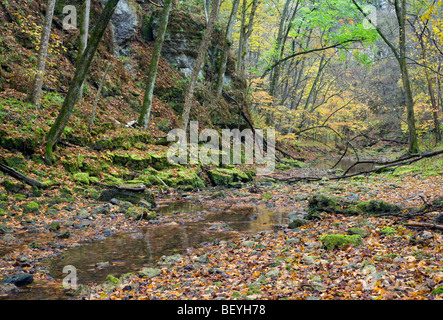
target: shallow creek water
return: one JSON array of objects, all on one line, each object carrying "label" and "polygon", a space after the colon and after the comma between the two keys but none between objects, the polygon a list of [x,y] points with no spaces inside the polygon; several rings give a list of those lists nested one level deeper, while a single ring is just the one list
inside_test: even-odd
[{"label": "shallow creek water", "polygon": [[[117,277],[128,272],[135,272],[146,266],[154,266],[163,255],[181,254],[185,253],[187,248],[203,246],[205,242],[234,239],[240,233],[229,231],[223,231],[218,228],[226,223],[230,228],[243,234],[252,234],[266,230],[271,230],[273,226],[287,223],[286,213],[264,207],[244,207],[233,210],[221,208],[209,208],[202,204],[190,201],[184,202],[180,201],[167,204],[158,208],[157,213],[164,215],[185,214],[195,217],[194,221],[176,225],[167,225],[147,227],[134,233],[115,234],[102,240],[86,243],[82,243],[79,247],[67,249],[58,257],[42,261],[40,265],[44,266],[52,277],[61,285],[64,277],[63,268],[67,266],[74,266],[78,280],[78,284],[99,283],[103,282],[107,275],[111,274]],[[20,288],[21,292],[10,299],[32,300],[45,299],[69,299],[63,289],[45,285],[37,281],[25,288]],[[98,262],[109,262],[109,267],[103,268],[95,267]]]}]

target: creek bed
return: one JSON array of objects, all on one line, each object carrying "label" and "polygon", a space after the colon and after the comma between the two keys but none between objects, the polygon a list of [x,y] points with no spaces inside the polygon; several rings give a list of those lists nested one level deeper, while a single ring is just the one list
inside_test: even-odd
[{"label": "creek bed", "polygon": [[[243,207],[234,209],[214,208],[208,208],[203,204],[192,201],[179,201],[170,203],[157,209],[158,213],[163,215],[186,214],[193,219],[189,222],[182,222],[165,225],[153,225],[131,233],[119,233],[100,240],[82,244],[78,247],[67,249],[60,255],[54,258],[43,260],[39,265],[48,271],[50,276],[54,278],[60,286],[67,275],[63,273],[64,266],[74,266],[77,278],[77,284],[102,283],[109,274],[118,277],[128,272],[134,272],[148,266],[154,266],[163,255],[182,254],[186,253],[188,247],[200,247],[206,242],[212,242],[218,240],[232,240],[242,235],[251,234],[266,230],[271,230],[275,226],[287,223],[286,212],[274,210],[264,207]],[[33,300],[71,299],[62,288],[47,285],[44,281],[36,281],[30,285],[20,289],[20,293],[9,297],[7,299]],[[95,267],[99,262],[107,262],[105,267]]]}]

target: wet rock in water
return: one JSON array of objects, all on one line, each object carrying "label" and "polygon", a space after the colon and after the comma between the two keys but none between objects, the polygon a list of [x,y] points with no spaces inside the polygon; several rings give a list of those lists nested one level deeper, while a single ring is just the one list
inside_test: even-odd
[{"label": "wet rock in water", "polygon": [[123,186],[118,187],[120,188],[115,188],[103,190],[98,199],[98,201],[110,202],[112,198],[121,201],[127,201],[133,204],[138,204],[142,199],[150,203],[152,208],[156,207],[156,204],[154,194],[150,191],[146,189],[144,185],[127,185]]},{"label": "wet rock in water", "polygon": [[181,254],[173,254],[175,255],[166,256],[162,256],[159,261],[158,264],[161,265],[170,265],[177,262],[180,262],[183,258]]},{"label": "wet rock in water", "polygon": [[106,261],[104,262],[97,262],[95,266],[98,269],[102,269],[111,267],[110,266],[110,262]]},{"label": "wet rock in water", "polygon": [[125,213],[125,217],[129,219],[139,220],[143,219],[148,220],[152,220],[156,218],[157,216],[155,212],[150,212],[147,208],[143,207],[131,207],[127,209]]},{"label": "wet rock in water", "polygon": [[302,226],[306,225],[311,221],[309,221],[305,219],[299,218],[295,218],[290,220],[292,221],[289,223],[289,228],[291,229],[295,229]]},{"label": "wet rock in water", "polygon": [[0,283],[0,294],[6,294],[6,295],[19,293],[19,290],[16,285],[15,285],[11,283]]},{"label": "wet rock in water", "polygon": [[233,231],[233,227],[232,229],[227,223],[223,222],[219,222],[212,224],[212,225],[205,229],[205,231],[211,231],[220,232]]},{"label": "wet rock in water", "polygon": [[18,287],[19,286],[24,286],[29,284],[33,282],[33,280],[34,280],[32,275],[27,273],[21,273],[13,275],[4,277],[2,281],[2,283],[12,284]]}]

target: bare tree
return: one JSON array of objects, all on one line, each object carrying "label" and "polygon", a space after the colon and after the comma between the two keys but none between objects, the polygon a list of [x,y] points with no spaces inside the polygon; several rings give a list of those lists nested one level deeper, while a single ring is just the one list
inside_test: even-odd
[{"label": "bare tree", "polygon": [[226,70],[227,63],[229,54],[229,51],[231,47],[231,42],[234,24],[235,24],[236,15],[238,10],[240,0],[234,0],[228,23],[226,30],[222,55],[220,59],[220,68],[218,74],[217,82],[216,87],[216,93],[218,98],[222,92],[223,84],[223,80]]},{"label": "bare tree", "polygon": [[58,141],[66,126],[77,101],[79,96],[80,89],[88,72],[100,42],[111,18],[119,1],[120,0],[108,0],[93,30],[87,46],[77,66],[67,94],[61,109],[46,138],[45,161],[50,164],[52,163],[54,157],[53,152],[54,147]]},{"label": "bare tree", "polygon": [[148,77],[145,92],[142,108],[139,116],[138,123],[139,126],[146,130],[149,124],[149,120],[153,96],[154,88],[158,65],[159,60],[162,47],[164,40],[164,36],[166,32],[170,12],[173,2],[172,0],[165,0],[161,17],[160,22],[158,34],[155,42],[153,50],[150,64],[148,72]]},{"label": "bare tree", "polygon": [[44,25],[42,29],[41,39],[40,41],[38,57],[37,68],[36,73],[34,79],[32,90],[28,96],[28,100],[34,105],[39,106],[40,104],[41,93],[45,71],[46,66],[46,62],[48,51],[48,47],[51,30],[52,21],[53,17],[56,0],[48,0],[46,10]]},{"label": "bare tree", "polygon": [[413,95],[407,64],[407,59],[406,52],[407,54],[406,39],[406,18],[407,0],[395,0],[394,4],[397,21],[399,29],[398,40],[398,48],[390,41],[378,26],[373,23],[369,17],[369,14],[358,4],[356,0],[352,0],[352,2],[363,15],[374,27],[380,36],[391,50],[393,53],[399,65],[401,73],[403,88],[406,100],[407,118],[409,138],[409,153],[414,154],[419,152],[417,132],[416,133]]},{"label": "bare tree", "polygon": [[201,70],[207,50],[211,42],[211,35],[212,35],[215,23],[218,17],[220,0],[214,0],[212,6],[210,15],[206,30],[199,48],[198,55],[193,68],[191,75],[189,84],[187,90],[185,94],[185,100],[182,119],[182,127],[186,132],[189,119],[190,111],[193,99],[194,91],[198,76]]},{"label": "bare tree", "polygon": [[[90,10],[91,0],[84,0],[83,3],[82,8],[80,30],[79,43],[79,47],[77,59],[77,63],[79,62],[83,53],[86,48],[88,39],[89,27],[89,20]],[[81,100],[83,95],[83,84],[81,85],[79,96],[79,100]]]}]

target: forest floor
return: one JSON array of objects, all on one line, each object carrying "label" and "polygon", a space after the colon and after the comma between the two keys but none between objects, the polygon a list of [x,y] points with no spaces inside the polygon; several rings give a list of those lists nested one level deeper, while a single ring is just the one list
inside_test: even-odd
[{"label": "forest floor", "polygon": [[[314,221],[295,229],[284,228],[241,237],[233,241],[223,241],[207,244],[200,248],[189,250],[187,254],[171,260],[167,265],[159,264],[158,269],[152,269],[127,277],[111,291],[105,286],[94,287],[85,297],[93,299],[398,299],[441,299],[443,280],[443,238],[440,231],[409,228],[403,224],[411,221],[396,217],[346,216],[339,214],[325,214],[323,219]],[[236,206],[265,204],[275,208],[289,207],[296,211],[306,210],[307,195],[319,192],[342,197],[358,195],[359,200],[380,199],[407,207],[420,207],[423,203],[421,196],[428,202],[442,195],[443,179],[442,175],[425,177],[409,175],[395,178],[385,175],[362,178],[358,181],[326,182],[307,184],[262,186],[255,193],[250,190],[227,192],[227,196],[213,201],[214,206],[232,205],[231,210],[235,212]],[[348,234],[353,227],[364,230],[361,246],[348,245],[328,250],[322,245],[321,237],[327,234]],[[414,221],[431,222],[439,211],[432,211],[418,217]]]},{"label": "forest floor", "polygon": [[[273,229],[253,234],[244,234],[234,231],[231,240],[207,242],[195,248],[189,248],[185,253],[165,257],[141,270],[127,270],[128,274],[117,278],[110,275],[104,283],[80,286],[76,293],[79,299],[345,299],[440,299],[443,291],[443,238],[440,230],[408,227],[410,221],[432,223],[442,210],[431,210],[411,219],[400,216],[378,217],[364,214],[349,216],[333,213],[321,213],[322,219],[308,220],[306,224],[293,229],[286,225],[275,225]],[[199,192],[168,193],[159,189],[156,194],[159,203],[181,200],[193,201],[198,199],[210,207],[225,207],[234,215],[246,207],[266,207],[272,210],[282,210],[302,218],[306,216],[309,198],[318,193],[357,201],[382,200],[405,208],[417,208],[442,196],[443,182],[441,158],[423,160],[418,164],[397,169],[393,172],[356,177],[340,181],[323,180],[309,183],[301,182],[289,184],[276,181],[269,177],[259,179],[240,188],[212,189]],[[132,232],[148,226],[153,227],[153,221],[126,219],[117,206],[108,206],[78,198],[68,203],[53,216],[28,213],[27,220],[32,228],[21,219],[12,217],[3,225],[16,231],[2,235],[0,269],[3,277],[20,272],[32,273],[35,280],[61,289],[60,281],[53,279],[39,263],[45,259],[58,256],[66,249],[105,238],[117,232]],[[359,228],[362,242],[326,249],[321,237],[332,234],[348,235],[353,228]],[[158,216],[154,226],[182,225],[196,219],[191,213]],[[304,168],[280,172],[279,176],[312,173],[314,169]],[[89,219],[78,217],[89,212]],[[63,238],[64,231],[70,231],[70,236]],[[20,206],[20,201],[16,201],[16,208]]]}]

